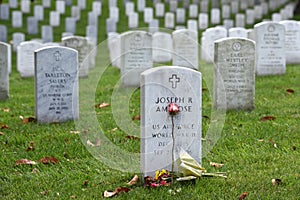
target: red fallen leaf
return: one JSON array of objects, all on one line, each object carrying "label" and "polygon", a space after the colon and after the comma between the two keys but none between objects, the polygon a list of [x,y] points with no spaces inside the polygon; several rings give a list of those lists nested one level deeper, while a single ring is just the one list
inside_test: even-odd
[{"label": "red fallen leaf", "polygon": [[37,120],[33,117],[27,117],[29,118],[24,118],[22,119],[22,123],[25,124],[32,122],[35,122]]},{"label": "red fallen leaf", "polygon": [[294,90],[292,89],[287,89],[286,92],[293,94],[294,92]]},{"label": "red fallen leaf", "polygon": [[31,160],[25,159],[19,159],[21,160],[17,160],[15,163],[15,166],[20,165],[33,165],[38,164],[36,162]]},{"label": "red fallen leaf", "polygon": [[140,115],[138,115],[133,117],[132,116],[132,120],[140,120]]},{"label": "red fallen leaf", "polygon": [[134,136],[128,135],[124,137],[127,139],[139,140],[141,138]]},{"label": "red fallen leaf", "polygon": [[130,189],[125,187],[118,187],[120,188],[116,188],[115,191],[112,192],[108,191],[104,191],[104,196],[105,198],[112,197],[120,193],[125,192],[126,192],[126,193],[130,191]]},{"label": "red fallen leaf", "polygon": [[273,116],[265,116],[261,118],[261,120],[262,122],[271,120],[275,120],[277,118]]},{"label": "red fallen leaf", "polygon": [[243,192],[239,198],[239,200],[241,200],[245,199],[248,194],[247,192]]},{"label": "red fallen leaf", "polygon": [[59,162],[59,160],[57,158],[53,157],[45,157],[38,160],[39,163],[47,164],[51,164],[49,163],[55,164]]},{"label": "red fallen leaf", "polygon": [[8,129],[10,127],[6,124],[1,124],[0,122],[0,128],[3,129]]},{"label": "red fallen leaf", "polygon": [[101,108],[108,107],[111,105],[108,103],[102,102],[104,103],[98,104],[95,106],[97,108]]},{"label": "red fallen leaf", "polygon": [[134,177],[126,184],[131,186],[134,185],[138,182],[139,178],[138,175],[134,175]]}]

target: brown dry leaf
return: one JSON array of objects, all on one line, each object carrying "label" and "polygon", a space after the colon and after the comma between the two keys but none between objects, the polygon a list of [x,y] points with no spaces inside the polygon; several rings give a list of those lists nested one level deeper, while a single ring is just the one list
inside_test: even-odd
[{"label": "brown dry leaf", "polygon": [[240,195],[239,200],[241,200],[245,199],[248,194],[247,192],[244,192]]},{"label": "brown dry leaf", "polygon": [[57,158],[53,157],[47,157],[49,156],[42,158],[38,160],[39,163],[48,164],[53,163],[51,164],[55,164],[59,162],[59,160]]},{"label": "brown dry leaf", "polygon": [[77,198],[76,195],[72,195],[71,194],[70,199],[76,199]]},{"label": "brown dry leaf", "polygon": [[135,136],[127,135],[124,137],[127,139],[139,140],[140,138]]},{"label": "brown dry leaf", "polygon": [[136,184],[137,184],[137,183],[139,179],[138,175],[134,175],[134,177],[126,184],[131,186]]},{"label": "brown dry leaf", "polygon": [[20,165],[33,165],[38,164],[36,162],[31,160],[25,159],[19,159],[21,160],[17,160],[15,163],[15,166]]},{"label": "brown dry leaf", "polygon": [[8,129],[10,127],[6,124],[1,124],[0,122],[0,128],[3,129]]},{"label": "brown dry leaf", "polygon": [[29,123],[34,122],[36,121],[35,117],[30,117],[26,118],[22,118],[22,123],[25,124]]},{"label": "brown dry leaf", "polygon": [[291,94],[294,94],[294,90],[292,89],[288,89],[285,91]]},{"label": "brown dry leaf", "polygon": [[10,109],[8,108],[2,108],[3,112],[10,112]]},{"label": "brown dry leaf", "polygon": [[132,120],[140,120],[140,115],[138,115],[133,117],[132,116]]},{"label": "brown dry leaf", "polygon": [[97,104],[95,107],[97,108],[101,108],[108,107],[111,105],[108,103],[104,102],[100,104]]},{"label": "brown dry leaf", "polygon": [[4,135],[4,133],[2,132],[0,132],[0,136]]},{"label": "brown dry leaf", "polygon": [[273,116],[265,116],[261,118],[261,119],[262,122],[267,121],[274,120],[277,118]]},{"label": "brown dry leaf", "polygon": [[218,168],[225,166],[224,165],[224,164],[212,162],[210,162],[210,166],[212,166]]},{"label": "brown dry leaf", "polygon": [[26,151],[34,151],[35,147],[34,149],[34,142],[30,142],[28,147],[27,147]]},{"label": "brown dry leaf", "polygon": [[126,192],[126,193],[130,191],[130,189],[125,187],[118,187],[120,188],[116,188],[115,191],[111,192],[107,191],[104,191],[104,197],[109,198],[107,197],[112,197],[120,193],[125,192]]},{"label": "brown dry leaf", "polygon": [[89,182],[88,180],[85,180],[83,184],[83,186],[87,186]]}]

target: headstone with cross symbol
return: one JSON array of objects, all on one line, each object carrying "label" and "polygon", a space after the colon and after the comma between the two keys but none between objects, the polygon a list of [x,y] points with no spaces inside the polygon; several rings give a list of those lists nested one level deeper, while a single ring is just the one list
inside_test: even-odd
[{"label": "headstone with cross symbol", "polygon": [[79,115],[78,98],[78,52],[75,50],[70,48],[57,46],[52,46],[50,47],[45,47],[40,49],[35,52],[35,103],[36,117],[38,122],[43,123],[64,122],[70,120],[78,119]]},{"label": "headstone with cross symbol", "polygon": [[[202,148],[201,139],[201,132],[202,128],[201,123],[202,109],[201,104],[202,94],[201,73],[195,70],[183,67],[173,66],[164,66],[154,68],[144,71],[141,75],[141,100],[140,98],[141,106],[141,170],[144,176],[153,176],[156,170],[166,169],[172,171],[172,161],[176,161],[179,155],[179,151],[183,149],[193,157],[197,161],[201,163]],[[172,131],[172,118],[168,111],[168,104],[173,103],[178,104],[179,113],[173,117],[174,127],[174,131]],[[174,170],[178,171],[176,164]],[[172,140],[172,133],[174,136],[174,140]],[[172,160],[172,153],[174,156],[174,160]],[[172,148],[174,141],[174,149]]]},{"label": "headstone with cross symbol", "polygon": [[255,42],[251,40],[243,38],[224,38],[219,40],[215,41],[215,54],[214,61],[215,59],[214,72],[214,106],[216,109],[229,110],[254,110],[255,80]]}]

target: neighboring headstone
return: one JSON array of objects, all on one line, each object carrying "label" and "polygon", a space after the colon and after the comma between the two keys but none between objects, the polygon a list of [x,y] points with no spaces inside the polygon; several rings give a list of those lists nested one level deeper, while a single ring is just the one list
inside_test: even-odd
[{"label": "neighboring headstone", "polygon": [[11,68],[11,52],[10,45],[6,43],[2,42],[0,42],[0,100],[5,100],[9,98],[9,68]]},{"label": "neighboring headstone", "polygon": [[297,21],[293,20],[284,20],[280,22],[278,22],[285,26],[285,41],[286,59],[286,63],[289,64],[293,64],[300,63],[300,25]]},{"label": "neighboring headstone", "polygon": [[62,38],[72,36],[74,36],[74,34],[69,32],[62,32],[61,37]]},{"label": "neighboring headstone", "polygon": [[75,34],[76,30],[76,19],[72,17],[66,17],[65,20],[65,32],[69,32]]},{"label": "neighboring headstone", "polygon": [[209,1],[207,0],[201,0],[200,5],[200,13],[208,13]]},{"label": "neighboring headstone", "polygon": [[138,0],[137,3],[137,8],[139,12],[145,11],[144,10],[146,6],[146,1],[144,0]]},{"label": "neighboring headstone", "polygon": [[247,38],[251,40],[255,41],[255,34],[254,29],[247,29]]},{"label": "neighboring headstone", "polygon": [[55,4],[56,2],[56,11],[61,14],[64,14],[65,12],[65,1],[61,0],[56,0]]},{"label": "neighboring headstone", "polygon": [[250,25],[254,24],[255,20],[255,13],[253,9],[247,9],[246,12],[246,24],[249,25]]},{"label": "neighboring headstone", "polygon": [[216,109],[237,110],[254,110],[255,83],[255,42],[251,40],[242,38],[223,38],[215,42],[214,73],[214,106]]},{"label": "neighboring headstone", "polygon": [[282,18],[280,14],[278,13],[273,13],[272,16],[272,21],[279,22],[283,19]]},{"label": "neighboring headstone", "polygon": [[285,50],[285,29],[283,25],[276,22],[261,22],[254,26],[255,33],[256,49],[256,75],[268,75],[285,74],[286,69]]},{"label": "neighboring headstone", "polygon": [[184,24],[186,20],[185,17],[186,13],[185,15],[185,9],[183,8],[177,8],[176,11],[176,24]]},{"label": "neighboring headstone", "polygon": [[230,6],[225,4],[226,5],[222,5],[222,18],[225,19],[229,19],[231,14],[230,10]]},{"label": "neighboring headstone", "polygon": [[156,15],[154,16],[159,17],[163,17],[165,13],[165,5],[162,3],[159,3],[155,4],[155,13]]},{"label": "neighboring headstone", "polygon": [[176,0],[170,0],[169,5],[169,12],[174,12],[172,13],[176,12],[176,10],[178,6],[178,1]]},{"label": "neighboring headstone", "polygon": [[121,52],[121,43],[120,34],[111,32],[111,33],[108,34],[108,48],[110,55],[110,62],[111,62],[113,66],[115,66],[119,68],[121,68],[121,63],[120,65],[121,59],[120,60]]},{"label": "neighboring headstone", "polygon": [[189,6],[189,18],[197,18],[198,16],[198,5],[197,4],[193,4]]},{"label": "neighboring headstone", "polygon": [[[141,76],[141,126],[141,169],[143,177],[148,176],[154,177],[156,170],[165,169],[172,172],[172,162],[174,162],[174,171],[178,171],[178,167],[176,161],[179,157],[179,152],[183,149],[199,163],[201,164],[202,150],[202,145],[201,141],[202,135],[202,127],[201,123],[202,113],[202,80],[201,73],[191,69],[174,66],[163,66],[154,68],[143,72]],[[178,105],[179,111],[173,118],[168,112],[168,107],[170,103],[174,103]],[[172,134],[172,123],[174,127]]]},{"label": "neighboring headstone", "polygon": [[38,34],[38,20],[34,17],[27,17],[27,33],[30,34]]},{"label": "neighboring headstone", "polygon": [[186,67],[198,70],[199,66],[198,65],[198,51],[198,35],[196,31],[188,30],[189,29],[184,29],[182,30],[177,30],[172,33],[173,41],[173,49],[174,53],[173,54],[172,65]]},{"label": "neighboring headstone", "polygon": [[12,8],[17,8],[18,6],[18,0],[9,0],[9,7]]},{"label": "neighboring headstone", "polygon": [[149,27],[148,32],[153,34],[154,33],[158,31],[159,31],[159,20],[158,19],[154,19],[149,23]]},{"label": "neighboring headstone", "polygon": [[30,13],[30,0],[21,0],[21,9],[22,13]]},{"label": "neighboring headstone", "polygon": [[53,26],[59,26],[60,24],[60,13],[56,11],[50,11],[50,25]]},{"label": "neighboring headstone", "polygon": [[88,75],[89,69],[89,65],[88,65],[84,62],[88,55],[89,51],[88,52],[89,47],[88,46],[88,42],[87,38],[80,36],[70,36],[62,38],[62,43],[61,41],[62,46],[68,47],[74,49],[78,51],[78,67],[79,77],[87,77]]},{"label": "neighboring headstone", "polygon": [[75,18],[77,21],[80,20],[81,12],[80,7],[78,6],[72,6],[71,9],[71,17]]},{"label": "neighboring headstone", "polygon": [[86,37],[90,38],[90,39],[96,47],[97,43],[98,45],[98,30],[96,26],[94,26],[90,25],[86,27]]},{"label": "neighboring headstone", "polygon": [[237,14],[239,11],[239,1],[235,0],[231,1],[231,13],[233,14]]},{"label": "neighboring headstone", "polygon": [[73,2],[73,0],[65,0],[66,6],[72,6]]},{"label": "neighboring headstone", "polygon": [[92,25],[98,27],[98,14],[94,12],[89,12],[88,15],[88,25]]},{"label": "neighboring headstone", "polygon": [[125,12],[128,17],[130,13],[134,12],[134,3],[132,2],[127,2],[125,8]]},{"label": "neighboring headstone", "polygon": [[34,8],[34,16],[37,20],[42,21],[44,20],[44,7],[41,5],[35,5]]},{"label": "neighboring headstone", "polygon": [[235,26],[238,27],[245,27],[245,14],[241,13],[239,13],[235,15]]},{"label": "neighboring headstone", "polygon": [[42,4],[44,8],[50,8],[51,6],[51,0],[42,0]]},{"label": "neighboring headstone", "polygon": [[146,23],[150,23],[153,19],[153,8],[147,7],[148,8],[144,8],[144,22]]},{"label": "neighboring headstone", "polygon": [[116,22],[120,21],[119,20],[119,8],[117,7],[110,7],[109,10],[109,18],[114,20]]},{"label": "neighboring headstone", "polygon": [[153,62],[160,63],[166,62],[170,62],[172,60],[173,46],[172,42],[173,42],[171,34],[163,32],[157,32],[152,35],[152,54]]},{"label": "neighboring headstone", "polygon": [[0,23],[0,42],[7,42],[7,29],[5,25],[1,25]]},{"label": "neighboring headstone", "polygon": [[43,43],[48,43],[53,42],[53,30],[52,26],[47,25],[43,25],[42,28],[42,37]]},{"label": "neighboring headstone", "polygon": [[12,14],[12,27],[14,28],[18,28],[22,27],[23,23],[23,15],[21,11],[13,11]]},{"label": "neighboring headstone", "polygon": [[102,2],[100,1],[94,1],[92,5],[92,11],[98,14],[99,17],[102,13]]},{"label": "neighboring headstone", "polygon": [[129,31],[121,34],[121,85],[124,86],[136,87],[140,85],[140,74],[144,71],[152,67],[153,66],[152,59],[152,39],[151,34],[143,31]]},{"label": "neighboring headstone", "polygon": [[198,18],[199,28],[200,30],[204,30],[208,28],[208,14],[206,13],[200,13]]},{"label": "neighboring headstone", "polygon": [[228,37],[236,37],[247,38],[248,34],[247,36],[247,30],[245,28],[239,27],[232,27],[234,28],[230,28],[228,31]]},{"label": "neighboring headstone", "polygon": [[115,32],[117,31],[117,27],[116,23],[118,23],[114,20],[116,19],[111,18],[107,18],[106,21],[106,33]]},{"label": "neighboring headstone", "polygon": [[79,115],[79,105],[78,98],[79,100],[78,87],[78,52],[72,49],[64,47],[44,47],[35,52],[35,109],[37,121],[40,123],[58,123],[78,119]]},{"label": "neighboring headstone", "polygon": [[211,24],[215,24],[213,25],[218,24],[220,23],[220,9],[216,8],[212,8],[214,9],[211,9],[211,16],[210,14],[211,18]]},{"label": "neighboring headstone", "polygon": [[257,18],[259,20],[263,18],[263,13],[262,6],[260,5],[255,5],[254,8],[254,14],[255,12],[254,16],[256,20]]},{"label": "neighboring headstone", "polygon": [[9,10],[9,5],[7,4],[2,4],[4,3],[0,4],[0,19],[4,20],[8,20],[10,19]]},{"label": "neighboring headstone", "polygon": [[223,21],[223,25],[228,31],[229,29],[234,27],[234,20],[230,19],[224,19]]},{"label": "neighboring headstone", "polygon": [[187,21],[187,29],[192,30],[196,32],[198,32],[198,21],[196,20],[191,19]]},{"label": "neighboring headstone", "polygon": [[43,44],[35,41],[27,41],[20,43],[20,44],[17,48],[17,69],[20,74],[20,76],[25,78],[28,77],[33,77],[34,75],[34,51],[38,49],[43,47]]},{"label": "neighboring headstone", "polygon": [[165,28],[168,28],[173,29],[175,25],[175,18],[174,13],[170,12],[167,12],[165,15],[165,21],[164,19],[165,23]]},{"label": "neighboring headstone", "polygon": [[116,7],[117,5],[117,0],[109,0],[109,7]]},{"label": "neighboring headstone", "polygon": [[87,9],[86,8],[86,0],[77,0],[77,5],[83,10]]},{"label": "neighboring headstone", "polygon": [[130,29],[134,28],[138,28],[139,17],[138,13],[134,12],[131,12],[128,17],[128,26]]},{"label": "neighboring headstone", "polygon": [[18,45],[22,42],[25,41],[25,34],[20,32],[15,32],[15,34],[14,32],[12,36],[13,44],[13,51],[16,52],[17,50]]}]

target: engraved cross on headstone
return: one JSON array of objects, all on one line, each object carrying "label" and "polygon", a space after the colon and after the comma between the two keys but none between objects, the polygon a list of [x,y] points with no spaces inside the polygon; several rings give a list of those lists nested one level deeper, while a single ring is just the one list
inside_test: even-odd
[{"label": "engraved cross on headstone", "polygon": [[61,57],[61,55],[59,51],[56,51],[54,54],[56,62],[57,61],[59,61]]},{"label": "engraved cross on headstone", "polygon": [[169,82],[172,83],[172,88],[177,88],[177,83],[181,82],[180,81],[180,77],[179,79],[176,74],[172,74],[172,77],[169,78]]}]

